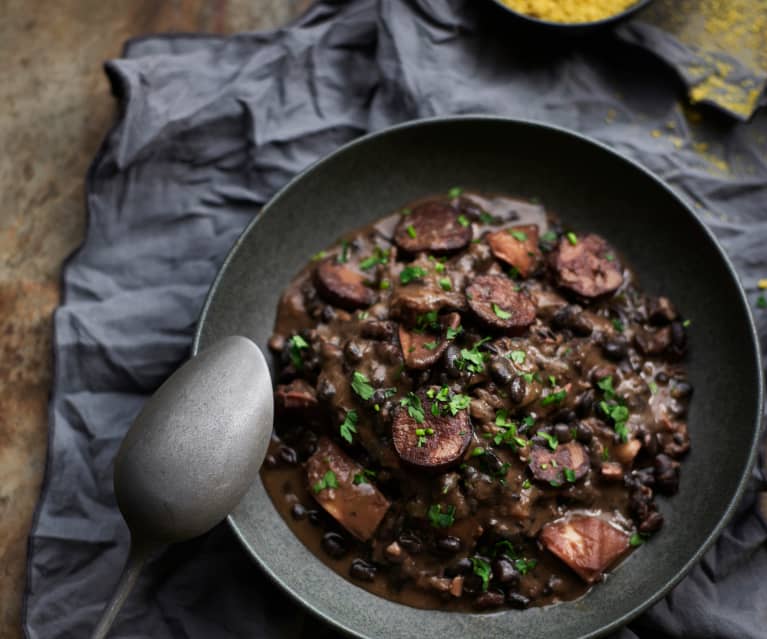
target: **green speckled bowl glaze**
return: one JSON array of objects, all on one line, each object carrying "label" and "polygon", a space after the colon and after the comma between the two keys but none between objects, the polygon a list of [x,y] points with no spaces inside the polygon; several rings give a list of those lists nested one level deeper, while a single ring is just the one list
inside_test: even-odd
[{"label": "green speckled bowl glaze", "polygon": [[489,117],[459,117],[412,122],[358,139],[325,158],[288,184],[247,228],[233,248],[212,287],[202,313],[194,346],[195,351],[227,335],[247,335],[266,351],[280,292],[312,254],[334,242],[340,234],[387,214],[409,200],[459,185],[468,189],[537,198],[576,230],[592,230],[605,236],[634,266],[646,291],[669,296],[686,317],[691,318],[689,368],[695,391],[689,416],[692,449],[683,466],[680,492],[672,499],[659,499],[666,523],[661,532],[622,563],[607,579],[579,600],[543,608],[473,615],[411,608],[375,596],[335,574],[307,550],[278,515],[259,478],[229,518],[232,529],[259,565],[283,588],[322,619],[358,637],[441,639],[480,637],[484,639],[566,639],[601,636],[627,622],[665,594],[705,552],[729,518],[745,485],[757,448],[762,392],[761,367],[756,333],[748,306],[733,268],[710,232],[666,185],[643,168],[598,143],[568,131],[536,123]]}]

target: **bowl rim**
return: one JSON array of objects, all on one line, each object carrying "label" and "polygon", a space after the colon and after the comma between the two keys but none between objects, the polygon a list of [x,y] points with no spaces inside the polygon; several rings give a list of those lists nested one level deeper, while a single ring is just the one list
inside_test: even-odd
[{"label": "bowl rim", "polygon": [[593,28],[607,27],[613,24],[629,17],[638,12],[650,4],[653,0],[636,0],[636,2],[622,11],[597,20],[582,22],[558,22],[534,17],[511,8],[505,4],[500,0],[490,0],[497,6],[513,16],[536,26],[554,29],[560,29],[566,31],[571,30],[589,30]]},{"label": "bowl rim", "polygon": [[[733,516],[738,505],[746,490],[756,459],[765,420],[763,416],[765,380],[759,338],[752,310],[733,264],[713,233],[701,220],[683,196],[675,191],[663,180],[641,164],[603,143],[588,136],[561,126],[537,120],[480,114],[464,114],[432,117],[407,121],[365,134],[342,145],[305,168],[280,188],[244,228],[229,251],[209,289],[199,315],[192,346],[192,357],[199,352],[203,326],[211,308],[213,298],[234,257],[258,223],[297,183],[348,151],[390,134],[418,127],[470,122],[520,125],[556,133],[593,145],[642,173],[664,190],[685,209],[693,223],[708,236],[737,286],[737,294],[746,314],[752,349],[756,357],[757,393],[754,409],[755,420],[748,458],[736,487],[723,514],[716,525],[698,549],[668,581],[652,595],[621,616],[579,638],[595,639],[621,628],[661,599],[687,575],[714,543]],[[371,639],[368,635],[362,634],[303,599],[301,595],[295,592],[255,553],[238,524],[234,515],[230,513],[227,517],[227,522],[235,536],[262,571],[287,594],[304,608],[330,625],[351,636],[361,639]]]}]

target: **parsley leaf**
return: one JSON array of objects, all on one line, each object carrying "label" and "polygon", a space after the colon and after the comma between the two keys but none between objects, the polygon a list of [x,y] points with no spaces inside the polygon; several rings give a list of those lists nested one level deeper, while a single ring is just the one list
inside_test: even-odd
[{"label": "parsley leaf", "polygon": [[415,280],[423,278],[427,274],[426,270],[420,267],[415,266],[406,266],[400,273],[400,280],[401,284],[405,285]]},{"label": "parsley leaf", "polygon": [[416,230],[412,224],[409,224],[406,228],[406,230],[409,236],[414,239],[418,236]]},{"label": "parsley leaf", "polygon": [[463,410],[469,407],[471,402],[471,398],[469,396],[461,394],[454,394],[450,399],[448,406],[450,413],[454,416],[461,410]]},{"label": "parsley leaf", "polygon": [[570,244],[574,246],[577,245],[578,240],[576,234],[572,232],[567,232],[566,237]]},{"label": "parsley leaf", "polygon": [[439,284],[443,291],[451,291],[452,289],[452,283],[449,277],[444,277],[439,279]]},{"label": "parsley leaf", "polygon": [[430,506],[427,512],[428,517],[432,526],[436,528],[449,528],[454,522],[455,507],[451,505],[447,506],[446,512],[443,513],[440,505],[436,504]]},{"label": "parsley leaf", "polygon": [[341,251],[337,257],[337,263],[344,263],[348,262],[348,258],[349,242],[346,240],[342,240],[342,247]]},{"label": "parsley leaf", "polygon": [[521,231],[510,229],[507,231],[517,240],[521,242],[526,242],[527,238],[528,237],[526,233]]},{"label": "parsley leaf", "polygon": [[343,422],[340,427],[340,433],[343,439],[345,439],[348,443],[352,443],[353,439],[353,434],[357,432],[356,426],[358,419],[358,415],[356,410],[349,410],[347,413]]},{"label": "parsley leaf", "polygon": [[522,558],[515,561],[515,567],[521,575],[527,574],[530,570],[534,569],[537,564],[537,560],[533,559],[526,559]]},{"label": "parsley leaf", "polygon": [[496,303],[492,303],[492,308],[495,315],[501,319],[505,320],[511,318],[511,313],[508,312],[499,307]]},{"label": "parsley leaf", "polygon": [[303,367],[303,360],[300,351],[308,348],[309,344],[304,338],[299,335],[295,335],[289,339],[289,354],[291,362],[296,370],[301,370]]},{"label": "parsley leaf", "polygon": [[471,557],[473,572],[482,579],[482,591],[487,591],[492,573],[490,563],[479,557]]},{"label": "parsley leaf", "polygon": [[554,243],[557,239],[557,234],[553,231],[549,230],[542,235],[540,239],[545,242],[550,243]]},{"label": "parsley leaf", "polygon": [[370,384],[368,378],[363,374],[358,371],[354,371],[352,379],[351,386],[355,393],[364,400],[368,400],[374,395],[374,389]]},{"label": "parsley leaf", "polygon": [[417,447],[421,447],[425,445],[428,437],[434,434],[434,430],[431,428],[415,428],[415,433],[418,438],[417,443]]},{"label": "parsley leaf", "polygon": [[491,338],[483,338],[470,349],[462,349],[460,353],[460,359],[456,362],[459,369],[465,368],[468,371],[472,373],[480,373],[484,371],[485,354],[478,351],[479,347]]},{"label": "parsley leaf", "polygon": [[423,331],[427,329],[438,330],[440,326],[437,320],[438,316],[437,311],[428,311],[430,312],[416,316],[416,329],[419,331]]},{"label": "parsley leaf", "polygon": [[616,393],[613,387],[613,381],[612,376],[607,376],[598,381],[597,386],[604,392],[606,399],[610,400],[615,399]]},{"label": "parsley leaf", "polygon": [[457,220],[460,225],[464,227],[468,227],[470,225],[470,221],[469,220],[465,215],[462,214],[458,216]]},{"label": "parsley leaf", "polygon": [[480,212],[480,221],[484,224],[491,224],[495,223],[495,219],[492,215],[485,211]]},{"label": "parsley leaf", "polygon": [[420,398],[411,392],[405,397],[403,397],[400,401],[401,406],[406,407],[410,417],[420,424],[425,421],[425,415]]},{"label": "parsley leaf", "polygon": [[529,479],[525,479],[523,483],[522,484],[522,488],[525,489],[530,489],[532,484],[531,483]]},{"label": "parsley leaf", "polygon": [[470,452],[470,457],[474,457],[484,455],[486,451],[483,447],[476,447]]},{"label": "parsley leaf", "polygon": [[514,364],[520,365],[524,363],[526,359],[526,355],[525,351],[519,350],[512,350],[508,356]]},{"label": "parsley leaf", "polygon": [[553,450],[556,450],[558,446],[558,442],[557,438],[553,435],[544,431],[540,431],[536,434],[542,437],[547,442],[549,447]]},{"label": "parsley leaf", "polygon": [[552,404],[561,402],[567,395],[567,390],[563,389],[557,392],[551,393],[544,397],[541,401],[541,406],[548,406]]},{"label": "parsley leaf", "polygon": [[463,328],[459,325],[457,328],[453,329],[452,327],[448,327],[446,334],[446,339],[451,340],[455,338],[456,336],[462,332]]},{"label": "parsley leaf", "polygon": [[322,259],[326,257],[327,255],[327,251],[323,250],[321,250],[311,256],[311,261],[317,261]]},{"label": "parsley leaf", "polygon": [[436,349],[438,345],[438,340],[437,342],[436,340],[431,342],[423,344],[423,348],[424,348],[428,350],[432,350]]},{"label": "parsley leaf", "polygon": [[449,198],[453,199],[459,197],[463,192],[463,188],[459,187],[454,187],[449,190],[447,194]]},{"label": "parsley leaf", "polygon": [[563,473],[565,478],[568,482],[573,483],[576,481],[576,474],[574,470],[570,468],[566,467],[564,468],[563,469]]},{"label": "parsley leaf", "polygon": [[363,260],[359,263],[359,267],[363,270],[367,270],[378,264],[383,264],[387,263],[390,251],[381,249],[380,247],[376,246],[373,255]]},{"label": "parsley leaf", "polygon": [[756,302],[756,306],[761,309],[766,309],[767,307],[767,299],[764,294],[760,294],[757,299]]},{"label": "parsley leaf", "polygon": [[314,484],[313,489],[315,493],[318,493],[325,489],[330,488],[338,488],[337,478],[333,470],[328,470],[320,480]]},{"label": "parsley leaf", "polygon": [[646,541],[640,534],[635,532],[630,538],[629,542],[631,547],[636,547],[641,545]]},{"label": "parsley leaf", "polygon": [[611,322],[616,331],[621,332],[625,331],[624,330],[624,324],[618,319],[612,319]]}]

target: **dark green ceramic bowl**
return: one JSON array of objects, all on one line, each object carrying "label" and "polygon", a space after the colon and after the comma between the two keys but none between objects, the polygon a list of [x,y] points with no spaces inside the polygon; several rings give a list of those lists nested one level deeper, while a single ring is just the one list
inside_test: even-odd
[{"label": "dark green ceramic bowl", "polygon": [[650,4],[652,0],[637,0],[635,4],[620,12],[602,19],[588,22],[570,23],[556,22],[537,18],[512,9],[504,4],[499,0],[491,0],[495,5],[522,26],[533,28],[539,32],[546,32],[551,34],[568,35],[585,35],[613,27],[631,18],[642,9]]},{"label": "dark green ceramic bowl", "polygon": [[669,296],[692,322],[689,367],[695,391],[689,419],[693,447],[683,466],[680,494],[659,504],[667,522],[661,532],[618,567],[607,580],[578,601],[542,608],[486,614],[466,614],[414,609],[373,596],[332,572],[299,542],[277,513],[259,479],[229,518],[232,528],[250,554],[279,585],[323,619],[358,637],[441,639],[480,637],[487,639],[567,639],[599,636],[624,624],[666,593],[695,563],[725,525],[744,487],[757,447],[762,388],[760,359],[753,321],[733,268],[709,231],[669,188],[641,167],[597,143],[567,131],[535,123],[488,117],[460,117],[408,123],[352,142],[310,168],[281,191],[243,233],[232,250],[210,292],[199,323],[195,351],[226,335],[247,335],[265,350],[280,292],[312,254],[332,243],[341,233],[367,223],[424,194],[443,192],[454,186],[538,198],[577,230],[592,230],[605,236],[635,267],[646,290]]}]

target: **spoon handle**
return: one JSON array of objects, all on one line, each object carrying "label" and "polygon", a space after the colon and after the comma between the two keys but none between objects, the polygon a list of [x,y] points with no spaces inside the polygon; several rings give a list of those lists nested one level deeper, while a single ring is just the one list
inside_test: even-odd
[{"label": "spoon handle", "polygon": [[151,553],[157,548],[156,544],[137,542],[134,538],[131,543],[129,554],[119,581],[109,602],[104,609],[101,617],[92,635],[92,639],[105,639],[119,612],[129,595],[142,569]]}]

